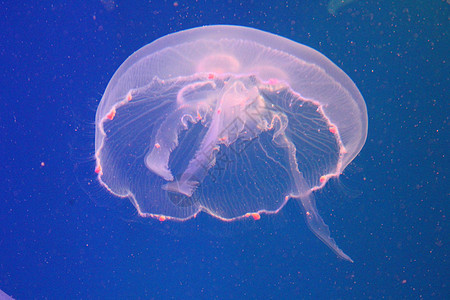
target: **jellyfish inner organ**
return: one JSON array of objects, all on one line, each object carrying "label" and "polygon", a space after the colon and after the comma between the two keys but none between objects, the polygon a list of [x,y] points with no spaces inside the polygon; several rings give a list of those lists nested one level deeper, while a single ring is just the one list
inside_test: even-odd
[{"label": "jellyfish inner organ", "polygon": [[[191,196],[207,174],[209,169],[215,165],[215,157],[217,152],[220,151],[220,145],[228,146],[233,143],[239,138],[244,139],[253,139],[263,130],[267,130],[267,124],[269,123],[265,118],[260,116],[261,110],[267,114],[264,109],[264,101],[260,95],[258,89],[255,85],[251,77],[234,78],[230,77],[223,81],[218,79],[218,83],[210,84],[215,89],[202,101],[200,101],[200,107],[204,107],[204,103],[208,103],[210,107],[209,112],[202,124],[208,128],[195,155],[190,161],[186,169],[178,180],[173,181],[173,176],[167,176],[166,171],[169,171],[166,163],[164,171],[158,174],[170,182],[161,187],[173,192],[177,192],[187,196]],[[189,112],[197,115],[201,115],[196,109],[192,109],[199,105],[198,100],[182,106],[179,109],[183,110],[185,114]],[[161,152],[160,149],[154,149],[147,159],[149,161],[157,162],[156,155]],[[195,119],[194,116],[190,115],[189,121],[196,123],[202,118]],[[169,153],[165,153],[166,158],[164,162],[168,162],[168,157]],[[150,169],[154,170],[153,166],[150,163]],[[259,119],[252,119],[254,115]],[[176,134],[180,133],[176,127]],[[187,128],[187,126],[183,125],[181,127]],[[153,157],[153,152],[155,152],[155,157]]]}]

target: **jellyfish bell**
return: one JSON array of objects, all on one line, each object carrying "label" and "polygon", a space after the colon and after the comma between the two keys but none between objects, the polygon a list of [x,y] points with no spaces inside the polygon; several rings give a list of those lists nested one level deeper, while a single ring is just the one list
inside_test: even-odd
[{"label": "jellyfish bell", "polygon": [[[341,258],[352,261],[336,244],[316,208],[313,192],[323,187],[330,178],[337,177],[361,150],[367,135],[367,115],[365,103],[356,86],[346,74],[322,54],[308,47],[279,36],[247,27],[218,25],[196,28],[167,35],[142,48],[129,57],[116,72],[110,81],[99,105],[96,116],[96,155],[98,179],[113,195],[129,198],[141,216],[167,220],[187,220],[202,211],[220,219],[228,221],[251,216],[256,220],[264,213],[277,213],[291,197],[301,204],[309,228]],[[226,163],[219,161],[218,157],[226,157]]]}]

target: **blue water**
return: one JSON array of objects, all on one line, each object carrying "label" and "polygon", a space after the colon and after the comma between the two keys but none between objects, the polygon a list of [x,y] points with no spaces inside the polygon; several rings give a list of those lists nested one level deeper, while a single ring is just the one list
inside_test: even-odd
[{"label": "blue water", "polygon": [[[268,298],[361,299],[368,298],[417,299],[449,298],[448,229],[447,213],[449,197],[448,160],[449,71],[448,62],[450,5],[443,1],[356,1],[337,11],[336,16],[328,14],[326,1],[214,1],[119,1],[105,0],[78,3],[35,1],[27,3],[5,2],[0,5],[0,158],[0,289],[16,299],[45,298],[53,299],[92,298],[197,298],[212,299]],[[330,58],[352,78],[366,100],[369,117],[369,134],[365,147],[340,178],[316,195],[318,208],[338,244],[355,262],[351,263],[339,259],[308,230],[299,206],[292,201],[276,216],[263,215],[259,221],[223,223],[204,214],[184,223],[163,222],[140,219],[127,199],[113,198],[96,183],[94,153],[95,110],[110,78],[123,61],[133,52],[157,38],[176,31],[209,24],[229,24],[249,26],[284,36],[314,48]]]}]

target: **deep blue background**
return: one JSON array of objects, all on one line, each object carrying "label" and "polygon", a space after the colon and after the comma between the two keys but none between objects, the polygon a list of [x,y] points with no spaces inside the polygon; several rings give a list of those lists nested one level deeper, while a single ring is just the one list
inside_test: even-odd
[{"label": "deep blue background", "polygon": [[[449,298],[448,228],[449,176],[449,61],[450,5],[445,1],[355,1],[332,16],[327,12],[326,1],[182,1],[119,1],[31,1],[27,4],[9,1],[0,4],[0,289],[18,299],[41,298],[208,298],[236,299],[243,298],[414,298]],[[195,220],[179,223],[140,220],[128,200],[111,198],[95,181],[93,151],[95,109],[111,76],[130,54],[159,37],[180,30],[207,24],[230,24],[250,26],[284,36],[317,49],[337,64],[353,79],[366,100],[369,117],[369,134],[365,147],[340,178],[317,195],[318,207],[339,246],[355,260],[354,264],[340,260],[308,230],[298,205],[292,201],[276,216],[262,216],[261,220],[224,224],[203,214]]]}]

